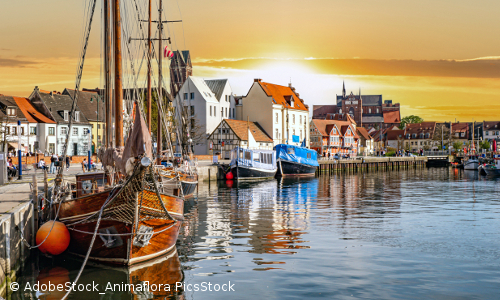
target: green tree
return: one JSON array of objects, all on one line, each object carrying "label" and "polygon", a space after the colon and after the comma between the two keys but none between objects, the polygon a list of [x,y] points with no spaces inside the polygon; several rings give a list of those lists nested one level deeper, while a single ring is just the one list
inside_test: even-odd
[{"label": "green tree", "polygon": [[457,141],[453,143],[453,149],[454,147],[455,151],[459,152],[457,151],[461,151],[462,147],[463,144],[460,142]]},{"label": "green tree", "polygon": [[481,142],[480,145],[481,149],[489,150],[490,148],[490,143],[486,140],[485,140]]},{"label": "green tree", "polygon": [[401,123],[400,124],[399,129],[404,129],[406,124],[412,124],[421,123],[424,121],[421,117],[413,115],[409,115],[411,116],[407,116],[401,119]]}]

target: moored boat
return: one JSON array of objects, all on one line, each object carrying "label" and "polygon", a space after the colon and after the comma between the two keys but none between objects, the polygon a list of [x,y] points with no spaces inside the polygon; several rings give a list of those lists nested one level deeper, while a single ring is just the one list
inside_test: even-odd
[{"label": "moored boat", "polygon": [[495,154],[493,163],[487,165],[483,168],[487,176],[494,177],[500,177],[500,159],[499,155],[496,155]]},{"label": "moored boat", "polygon": [[271,178],[274,177],[277,171],[276,162],[275,151],[271,150],[253,149],[246,149],[239,147],[237,147],[232,150],[231,155],[230,169],[234,178],[238,180]]},{"label": "moored boat", "polygon": [[465,171],[466,170],[478,170],[479,164],[478,156],[476,155],[469,155],[463,163]]},{"label": "moored boat", "polygon": [[275,148],[276,152],[277,166],[277,176],[307,176],[314,175],[318,166],[319,166],[317,159],[317,152],[308,148],[285,144],[278,144]]}]

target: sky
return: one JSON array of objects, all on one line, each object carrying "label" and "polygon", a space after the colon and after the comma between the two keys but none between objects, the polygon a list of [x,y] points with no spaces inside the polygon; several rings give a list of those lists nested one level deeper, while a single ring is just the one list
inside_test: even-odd
[{"label": "sky", "polygon": [[[348,93],[382,94],[384,99],[400,103],[402,116],[418,115],[429,121],[467,121],[500,120],[500,38],[500,29],[496,14],[500,9],[500,1],[432,0],[407,1],[395,0],[310,0],[306,1],[286,0],[164,0],[164,19],[173,20],[182,19],[183,23],[168,23],[164,35],[172,38],[172,50],[191,50],[194,75],[206,78],[228,78],[235,94],[245,96],[255,77],[267,82],[285,85],[291,82],[306,104],[335,104],[335,94],[341,94],[344,81]],[[83,27],[87,17],[85,12],[90,0],[52,0],[36,1],[21,0],[17,1],[3,1],[0,16],[0,94],[28,96],[36,86],[46,90],[60,90],[75,86],[76,71],[82,46]],[[87,51],[81,87],[94,88],[103,84],[101,76],[102,0],[98,0]],[[146,0],[127,0],[122,3],[122,15],[126,24],[133,24],[124,29],[124,37],[141,37],[145,31],[139,28],[137,19],[147,19]],[[126,73],[130,75],[132,62],[139,74],[144,73],[144,65],[139,54],[132,60],[125,58]],[[132,53],[143,53],[138,41],[132,41],[127,45]],[[157,0],[153,0],[154,19],[157,17]],[[144,76],[137,80],[141,85]]]}]

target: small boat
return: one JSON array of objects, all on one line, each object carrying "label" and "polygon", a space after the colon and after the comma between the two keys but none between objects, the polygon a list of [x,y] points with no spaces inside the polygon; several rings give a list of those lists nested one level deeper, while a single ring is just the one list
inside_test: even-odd
[{"label": "small boat", "polygon": [[276,160],[276,155],[274,150],[250,149],[246,149],[239,147],[235,147],[231,153],[231,157],[230,168],[234,178],[238,180],[271,178],[274,177],[277,171]]},{"label": "small boat", "polygon": [[494,158],[494,163],[492,164],[486,165],[484,168],[484,170],[487,176],[494,177],[500,177],[500,157],[499,155],[495,155]]},{"label": "small boat", "polygon": [[277,163],[277,176],[307,176],[314,175],[318,166],[319,166],[317,159],[317,152],[308,148],[285,144],[279,144],[275,146]]},{"label": "small boat", "polygon": [[478,168],[479,175],[487,175],[485,171],[486,170],[484,170],[487,165],[488,164],[480,164]]},{"label": "small boat", "polygon": [[463,163],[465,171],[466,170],[478,170],[479,164],[478,156],[476,155],[469,155]]}]

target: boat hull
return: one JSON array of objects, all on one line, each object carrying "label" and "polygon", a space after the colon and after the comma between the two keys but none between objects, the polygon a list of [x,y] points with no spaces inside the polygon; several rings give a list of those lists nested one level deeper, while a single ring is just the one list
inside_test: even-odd
[{"label": "boat hull", "polygon": [[279,159],[277,163],[278,170],[277,171],[276,176],[281,176],[285,177],[290,176],[312,176],[315,174],[317,167],[315,166],[293,162],[288,161]]},{"label": "boat hull", "polygon": [[479,162],[477,161],[467,161],[465,162],[464,163],[464,169],[467,170],[475,170],[477,171],[479,166]]},{"label": "boat hull", "polygon": [[[119,217],[103,218],[99,225],[99,229],[90,253],[89,259],[103,263],[123,265],[131,265],[149,260],[168,253],[174,249],[183,217],[184,202],[183,198],[160,194],[163,205],[173,220],[160,215],[165,211],[147,204],[146,199],[158,199],[157,194],[148,190],[144,190],[137,195],[135,208],[119,210],[124,214],[123,220]],[[72,254],[84,257],[89,249],[97,222],[96,217],[108,198],[111,191],[100,193],[62,201],[58,219],[68,227],[70,234],[70,244],[67,251]],[[147,237],[142,230],[150,230],[153,234]],[[104,214],[112,212],[116,207],[103,210]],[[127,215],[135,215],[132,221],[126,221]],[[122,199],[117,199],[118,205],[124,205]],[[144,217],[144,212],[149,213],[148,217]],[[142,241],[145,236],[146,240]]]},{"label": "boat hull", "polygon": [[271,170],[257,168],[242,166],[234,166],[230,169],[233,175],[233,179],[234,178],[238,180],[248,180],[259,179],[272,178],[275,176],[277,169]]},{"label": "boat hull", "polygon": [[482,169],[485,171],[485,172],[487,176],[496,177],[500,177],[500,169],[492,168],[485,167],[485,168]]}]

